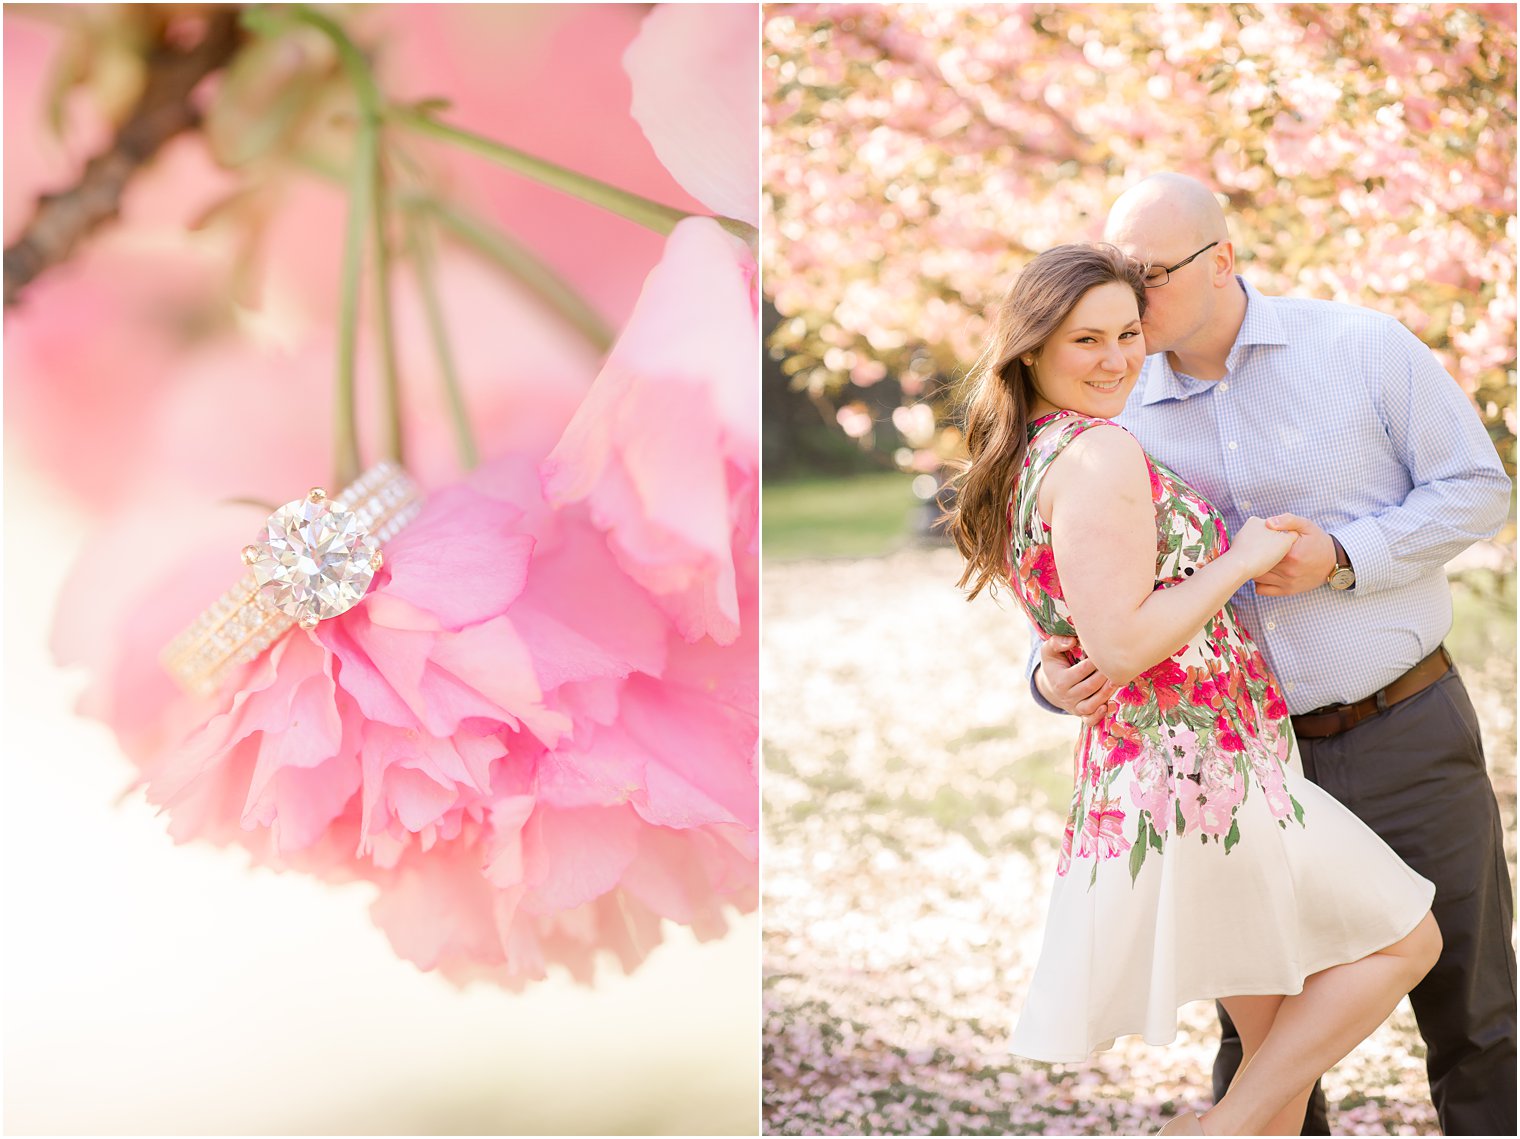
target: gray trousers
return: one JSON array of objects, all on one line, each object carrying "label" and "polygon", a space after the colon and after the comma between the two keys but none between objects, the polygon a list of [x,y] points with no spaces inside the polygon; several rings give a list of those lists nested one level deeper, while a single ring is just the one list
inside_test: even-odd
[{"label": "gray trousers", "polygon": [[[1516,961],[1512,941],[1514,905],[1498,806],[1487,775],[1477,716],[1455,668],[1429,689],[1334,737],[1298,740],[1307,776],[1355,813],[1413,868],[1437,886],[1433,910],[1445,944],[1437,965],[1409,995],[1419,1030],[1427,1046],[1427,1072],[1441,1127],[1446,1135],[1516,1136]],[[1225,1035],[1214,1068],[1215,1101],[1224,1094],[1240,1062],[1239,1037],[1220,1008]],[[1323,1094],[1316,1084],[1302,1134],[1328,1135]]]}]

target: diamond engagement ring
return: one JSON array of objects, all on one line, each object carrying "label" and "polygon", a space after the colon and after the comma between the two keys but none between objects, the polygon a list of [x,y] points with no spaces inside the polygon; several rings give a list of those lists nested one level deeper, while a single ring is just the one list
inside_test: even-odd
[{"label": "diamond engagement ring", "polygon": [[248,570],[231,589],[164,650],[161,658],[168,672],[187,690],[201,696],[213,695],[238,667],[255,659],[295,624],[307,629],[352,607],[364,596],[382,563],[381,544],[396,534],[421,511],[422,497],[413,480],[396,465],[382,461],[331,500],[320,487],[270,513],[256,540],[241,551]]}]

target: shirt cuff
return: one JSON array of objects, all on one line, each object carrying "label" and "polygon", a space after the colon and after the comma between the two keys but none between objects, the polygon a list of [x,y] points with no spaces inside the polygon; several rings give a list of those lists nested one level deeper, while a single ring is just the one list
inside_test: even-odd
[{"label": "shirt cuff", "polygon": [[1065,711],[1049,702],[1043,695],[1036,681],[1040,666],[1036,664],[1034,669],[1029,676],[1029,684],[1031,695],[1037,705],[1050,712],[1061,715],[1068,715]]},{"label": "shirt cuff", "polygon": [[1393,586],[1393,559],[1385,538],[1376,518],[1364,517],[1335,530],[1333,537],[1341,542],[1357,578],[1352,591],[1358,593],[1369,593]]}]

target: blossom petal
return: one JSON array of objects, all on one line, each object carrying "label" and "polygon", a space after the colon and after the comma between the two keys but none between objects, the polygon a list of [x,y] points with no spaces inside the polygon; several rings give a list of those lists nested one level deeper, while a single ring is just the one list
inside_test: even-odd
[{"label": "blossom petal", "polygon": [[636,854],[639,822],[628,808],[585,808],[572,810],[536,809],[525,829],[525,854],[530,891],[522,905],[531,912],[541,913],[574,909],[614,889]]},{"label": "blossom petal", "polygon": [[686,190],[715,213],[758,225],[759,44],[756,12],[751,6],[720,4],[663,4],[652,9],[623,58],[633,89],[632,113],[663,164]]},{"label": "blossom petal", "polygon": [[421,516],[387,545],[386,555],[391,577],[383,592],[437,616],[444,628],[458,629],[502,613],[521,591],[534,545],[533,537],[513,531],[521,512],[494,503],[465,486],[455,486],[430,496]]},{"label": "blossom petal", "polygon": [[[542,691],[535,676],[532,657],[509,618],[502,616],[460,632],[440,637],[432,650],[431,659],[439,669],[458,679],[489,700],[501,714],[520,720],[546,743],[551,743],[570,728],[565,716],[545,708],[542,699]],[[439,730],[452,731],[458,725],[438,723]]]},{"label": "blossom petal", "polygon": [[758,326],[734,242],[710,221],[694,218],[675,227],[660,265],[651,273],[634,313],[582,407],[541,469],[546,499],[558,506],[589,499],[594,522],[606,530],[622,569],[662,599],[689,641],[708,635],[725,644],[737,634],[739,620],[734,572],[732,491],[758,463],[755,369],[758,349]]},{"label": "blossom petal", "polygon": [[486,847],[488,859],[485,869],[486,876],[495,885],[501,888],[516,886],[524,880],[525,873],[523,855],[522,830],[533,810],[536,800],[530,795],[512,795],[496,800],[490,812],[490,829]]},{"label": "blossom petal", "polygon": [[519,602],[512,609],[512,621],[530,651],[539,681],[547,691],[569,682],[604,677],[621,677],[636,671],[658,676],[665,664],[668,622],[641,588],[619,571],[601,536],[584,522],[565,528],[556,543],[539,551]]}]

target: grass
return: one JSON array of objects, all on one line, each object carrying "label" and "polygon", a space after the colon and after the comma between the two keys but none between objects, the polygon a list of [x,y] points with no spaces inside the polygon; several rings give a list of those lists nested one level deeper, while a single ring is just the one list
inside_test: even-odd
[{"label": "grass", "polygon": [[763,557],[780,560],[840,557],[870,557],[882,555],[902,544],[912,533],[913,511],[924,509],[911,490],[912,476],[895,471],[843,479],[806,480],[764,485],[762,499]]},{"label": "grass", "polygon": [[1446,639],[1449,649],[1460,664],[1478,664],[1498,659],[1513,661],[1516,644],[1516,578],[1512,575],[1502,575],[1488,571],[1468,571],[1451,579],[1454,616],[1453,628]]}]

